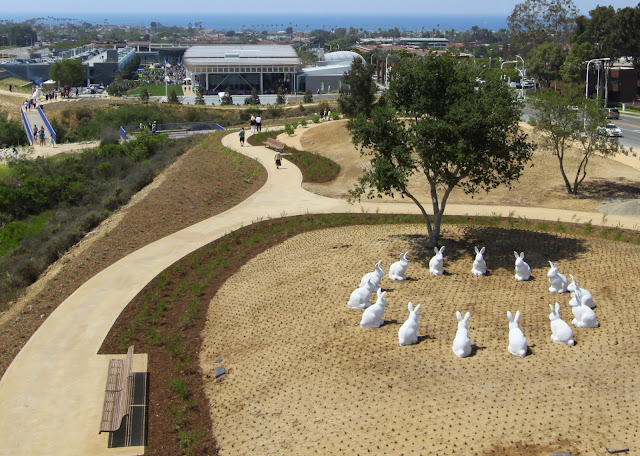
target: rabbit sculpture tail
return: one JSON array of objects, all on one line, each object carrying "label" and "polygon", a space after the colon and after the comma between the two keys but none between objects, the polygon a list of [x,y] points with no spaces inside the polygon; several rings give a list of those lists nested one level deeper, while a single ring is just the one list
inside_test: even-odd
[{"label": "rabbit sculpture tail", "polygon": [[485,247],[483,247],[479,251],[478,248],[474,247],[476,255],[474,260],[473,265],[471,272],[477,276],[486,275],[486,263],[483,257],[485,251]]},{"label": "rabbit sculpture tail", "polygon": [[456,317],[458,321],[458,328],[453,342],[452,349],[455,355],[461,358],[469,356],[472,350],[471,343],[468,331],[467,323],[470,317],[470,313],[468,311],[464,316],[458,311],[456,311]]},{"label": "rabbit sculpture tail", "polygon": [[402,346],[416,344],[418,341],[418,311],[420,307],[420,303],[414,310],[412,303],[410,301],[408,304],[409,315],[407,320],[403,324],[398,331],[399,345]]},{"label": "rabbit sculpture tail", "polygon": [[360,324],[360,328],[367,329],[379,328],[384,322],[384,314],[387,303],[385,296],[386,292],[382,292],[380,288],[377,289],[377,299],[376,303],[364,310]]},{"label": "rabbit sculpture tail", "polygon": [[408,263],[407,257],[408,251],[400,255],[400,260],[391,264],[389,271],[389,279],[397,281],[402,281],[407,279],[406,274]]},{"label": "rabbit sculpture tail", "polygon": [[528,349],[527,340],[518,325],[521,315],[518,309],[514,318],[510,311],[507,311],[507,315],[509,322],[509,342],[508,351],[512,354],[521,357],[525,357]]},{"label": "rabbit sculpture tail", "polygon": [[438,251],[438,247],[434,247],[434,251],[435,255],[430,259],[429,266],[430,273],[434,275],[441,275],[445,272],[443,268],[444,260],[443,253],[445,248],[443,245]]},{"label": "rabbit sculpture tail", "polygon": [[552,313],[549,315],[551,330],[552,331],[551,340],[555,343],[573,346],[575,343],[573,336],[573,332],[571,328],[560,316],[560,304],[556,302],[554,307],[553,305],[549,304]]}]

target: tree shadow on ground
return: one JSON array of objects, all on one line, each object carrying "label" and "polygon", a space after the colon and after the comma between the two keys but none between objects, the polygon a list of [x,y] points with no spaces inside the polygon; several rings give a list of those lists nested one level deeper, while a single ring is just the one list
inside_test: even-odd
[{"label": "tree shadow on ground", "polygon": [[615,180],[599,178],[586,179],[579,187],[579,196],[583,198],[593,198],[598,200],[608,198],[636,198],[640,197],[640,182],[633,181],[623,178],[618,178]]},{"label": "tree shadow on ground", "polygon": [[[475,257],[474,246],[479,248],[486,247],[484,256],[489,272],[500,269],[513,270],[515,259],[513,251],[525,253],[525,261],[533,268],[548,267],[548,261],[558,262],[564,260],[573,260],[586,251],[586,245],[584,240],[559,234],[516,229],[510,229],[481,226],[462,226],[461,240],[449,238],[445,226],[439,246],[444,246],[445,271],[447,263],[462,259],[468,259],[470,267]],[[420,263],[424,268],[429,268],[429,261],[434,254],[433,248],[428,246],[428,236],[420,234],[398,235],[409,243],[409,251],[408,260]]]}]

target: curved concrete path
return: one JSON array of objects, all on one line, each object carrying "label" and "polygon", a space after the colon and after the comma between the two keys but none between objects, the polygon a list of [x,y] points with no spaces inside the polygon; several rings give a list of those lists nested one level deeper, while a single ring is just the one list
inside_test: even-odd
[{"label": "curved concrete path", "polygon": [[[147,283],[168,266],[187,254],[233,230],[262,218],[309,213],[351,212],[419,213],[413,203],[366,203],[351,205],[346,202],[311,194],[301,188],[301,172],[285,159],[281,169],[276,169],[273,160],[273,152],[263,147],[240,147],[236,131],[223,138],[223,144],[260,161],[268,171],[268,180],[261,189],[234,208],[139,249],[101,272],[85,283],[56,309],[31,338],[11,364],[0,381],[0,455],[134,455],[144,453],[144,448],[138,447],[107,449],[107,435],[98,433],[109,356],[96,355],[98,350],[115,320],[128,303]],[[600,214],[580,213],[565,210],[465,205],[447,207],[447,214],[484,214],[515,212],[516,216],[568,221],[592,220],[595,225],[603,218]],[[608,224],[637,228],[638,218],[609,216]],[[143,355],[136,355],[134,370],[144,370],[147,358]]]}]

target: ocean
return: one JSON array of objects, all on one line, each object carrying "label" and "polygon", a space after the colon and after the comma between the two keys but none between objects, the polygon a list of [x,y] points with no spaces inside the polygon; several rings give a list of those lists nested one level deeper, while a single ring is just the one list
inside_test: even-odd
[{"label": "ocean", "polygon": [[[227,31],[229,30],[240,31],[244,29],[253,29],[277,31],[291,27],[295,30],[309,31],[317,29],[331,30],[340,27],[370,30],[397,28],[408,31],[437,29],[442,30],[469,30],[474,26],[491,30],[506,28],[506,15],[444,15],[440,14],[428,15],[363,15],[347,14],[339,16],[324,14],[257,14],[245,13],[241,14],[161,13],[141,13],[121,14],[105,12],[101,13],[76,13],[63,16],[95,24],[130,25],[134,26],[149,25],[152,21],[168,26],[188,26],[190,23],[195,26],[195,22],[201,22],[203,28]],[[18,22],[33,18],[33,13],[3,13],[4,19]],[[43,18],[42,22],[61,23],[50,18]]]}]

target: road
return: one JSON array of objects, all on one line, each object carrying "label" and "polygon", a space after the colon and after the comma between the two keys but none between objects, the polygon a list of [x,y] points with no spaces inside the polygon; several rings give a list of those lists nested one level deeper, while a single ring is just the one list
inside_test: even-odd
[{"label": "road", "polygon": [[[640,115],[628,114],[621,112],[619,119],[609,121],[620,127],[623,133],[623,137],[619,138],[619,143],[627,149],[632,148],[640,151]],[[532,117],[535,116],[535,111],[530,106],[526,106],[523,110],[522,120],[526,122]]]}]

